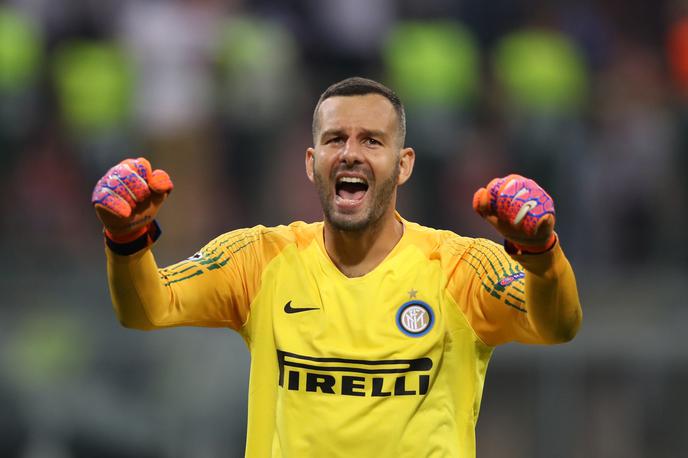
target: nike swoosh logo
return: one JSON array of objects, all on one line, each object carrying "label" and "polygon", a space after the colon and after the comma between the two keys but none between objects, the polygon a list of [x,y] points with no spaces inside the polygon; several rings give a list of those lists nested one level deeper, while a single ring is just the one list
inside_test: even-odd
[{"label": "nike swoosh logo", "polygon": [[284,309],[284,311],[289,314],[297,313],[301,312],[314,310],[318,310],[320,308],[315,307],[301,308],[293,308],[291,305],[291,301],[289,301],[285,304]]}]

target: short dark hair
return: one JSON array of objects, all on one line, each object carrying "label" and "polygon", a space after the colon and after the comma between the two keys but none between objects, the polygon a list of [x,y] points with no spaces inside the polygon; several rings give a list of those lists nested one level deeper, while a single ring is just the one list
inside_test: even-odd
[{"label": "short dark hair", "polygon": [[312,125],[312,132],[314,143],[317,143],[316,134],[319,127],[318,112],[321,104],[328,98],[338,96],[353,96],[373,94],[379,94],[386,98],[392,105],[397,115],[398,121],[398,134],[400,141],[400,145],[403,146],[406,132],[406,120],[405,111],[402,103],[396,93],[386,86],[376,81],[361,77],[351,77],[330,85],[321,95],[314,110]]}]

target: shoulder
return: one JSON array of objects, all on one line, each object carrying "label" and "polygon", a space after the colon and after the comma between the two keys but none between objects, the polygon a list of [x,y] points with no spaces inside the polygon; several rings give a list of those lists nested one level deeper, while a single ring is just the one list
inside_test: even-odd
[{"label": "shoulder", "polygon": [[411,243],[422,251],[430,255],[434,253],[444,252],[448,251],[456,253],[461,253],[465,251],[479,240],[484,240],[470,237],[462,236],[450,230],[437,229],[421,225],[417,223],[408,221],[404,221],[405,229],[408,233],[409,241]]},{"label": "shoulder", "polygon": [[271,226],[258,225],[250,228],[245,228],[233,230],[225,233],[215,239],[214,243],[232,251],[239,250],[244,247],[252,245],[256,250],[271,252],[278,252],[290,245],[295,245],[300,248],[307,246],[314,240],[317,235],[322,233],[322,222],[308,223],[297,221],[287,225]]},{"label": "shoulder", "polygon": [[445,230],[428,227],[412,222],[404,221],[405,227],[408,232],[409,242],[424,253],[429,259],[436,259],[443,263],[453,260],[471,260],[477,257],[483,259],[505,259],[509,257],[504,250],[503,246],[489,239],[463,236],[449,230]]}]

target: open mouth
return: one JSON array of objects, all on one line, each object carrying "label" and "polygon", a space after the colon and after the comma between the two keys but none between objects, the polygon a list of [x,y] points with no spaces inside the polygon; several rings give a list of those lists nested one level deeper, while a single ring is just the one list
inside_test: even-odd
[{"label": "open mouth", "polygon": [[337,179],[335,186],[336,195],[342,199],[349,201],[359,201],[364,198],[368,189],[368,183],[364,178],[356,177],[344,176]]}]

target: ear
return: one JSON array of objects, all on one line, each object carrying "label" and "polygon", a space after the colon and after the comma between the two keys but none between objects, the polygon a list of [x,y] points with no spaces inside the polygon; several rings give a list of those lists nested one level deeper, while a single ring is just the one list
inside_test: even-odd
[{"label": "ear", "polygon": [[306,172],[308,179],[312,182],[314,182],[314,169],[315,153],[314,148],[310,147],[306,149],[305,160],[305,164]]},{"label": "ear", "polygon": [[412,173],[415,160],[415,151],[411,148],[403,148],[400,152],[400,171],[398,180],[397,184],[400,185],[404,184],[410,177]]}]

